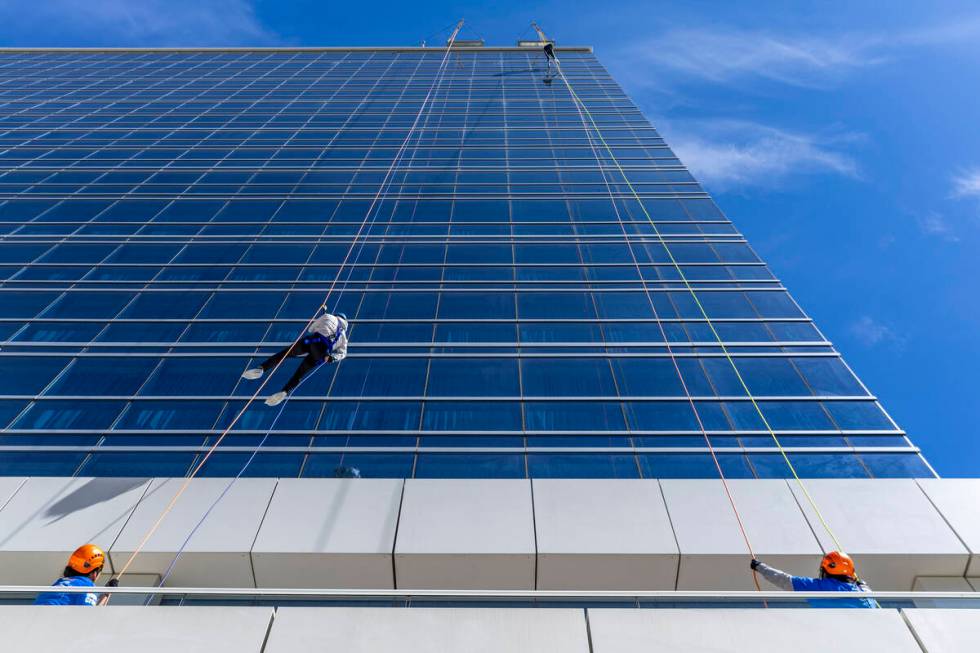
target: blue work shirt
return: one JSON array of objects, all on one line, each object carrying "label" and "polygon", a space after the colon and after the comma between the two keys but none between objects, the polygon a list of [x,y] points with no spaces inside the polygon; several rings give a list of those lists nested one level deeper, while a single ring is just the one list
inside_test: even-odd
[{"label": "blue work shirt", "polygon": [[[792,583],[794,591],[809,592],[863,592],[862,587],[856,583],[845,582],[831,578],[817,578],[793,576]],[[856,598],[852,599],[811,599],[807,601],[812,607],[823,608],[878,608],[877,602],[869,598]]]},{"label": "blue work shirt", "polygon": [[[33,605],[81,605],[96,606],[98,602],[97,593],[69,593],[49,592],[39,594]],[[94,582],[86,576],[75,576],[73,577],[61,577],[51,587],[95,587]]]}]

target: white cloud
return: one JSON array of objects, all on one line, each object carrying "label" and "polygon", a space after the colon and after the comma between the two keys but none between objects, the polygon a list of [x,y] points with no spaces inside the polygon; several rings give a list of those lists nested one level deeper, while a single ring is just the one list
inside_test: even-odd
[{"label": "white cloud", "polygon": [[723,191],[731,188],[761,185],[772,187],[788,177],[801,174],[831,174],[854,178],[861,176],[855,160],[839,149],[842,144],[859,140],[860,134],[814,135],[783,130],[745,121],[716,120],[690,123],[677,130],[667,129],[668,140],[679,157],[697,178],[709,186],[710,190]]},{"label": "white cloud", "polygon": [[954,194],[957,197],[980,197],[980,168],[973,168],[973,169],[962,172],[954,176],[953,180]]},{"label": "white cloud", "polygon": [[[886,34],[857,32],[819,35],[792,33],[784,34],[728,28],[703,28],[671,30],[661,35],[625,46],[625,56],[643,61],[643,66],[657,68],[666,73],[675,73],[686,79],[695,78],[717,82],[732,82],[748,77],[755,77],[798,86],[821,86],[836,77],[853,70],[881,64],[900,56],[910,48],[944,46],[980,39],[980,19],[971,17],[964,19],[908,31]],[[661,75],[647,75],[648,79],[664,83]]]},{"label": "white cloud", "polygon": [[9,44],[41,46],[50,45],[189,46],[252,45],[273,44],[280,38],[260,23],[250,0],[44,0],[39,2],[23,2],[16,10],[0,11],[0,32]]},{"label": "white cloud", "polygon": [[917,219],[920,230],[927,235],[941,238],[950,242],[957,242],[960,240],[954,231],[953,227],[943,215],[935,211],[931,211]]},{"label": "white cloud", "polygon": [[852,335],[859,341],[865,345],[870,347],[885,343],[890,343],[900,347],[904,345],[905,338],[896,333],[892,328],[866,315],[861,317],[850,325],[849,330]]},{"label": "white cloud", "polygon": [[749,75],[762,77],[796,85],[810,85],[831,70],[868,65],[878,60],[863,43],[813,38],[784,37],[737,30],[688,29],[672,31],[660,37],[632,46],[630,55],[644,59],[644,63],[672,70],[687,76],[693,76],[714,81],[726,81]]}]

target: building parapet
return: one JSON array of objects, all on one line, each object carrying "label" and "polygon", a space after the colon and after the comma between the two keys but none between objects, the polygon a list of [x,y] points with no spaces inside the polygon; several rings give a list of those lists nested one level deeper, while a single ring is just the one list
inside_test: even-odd
[{"label": "building parapet", "polygon": [[[155,585],[180,552],[166,584],[180,587],[281,588],[626,591],[677,590],[753,590],[748,551],[721,481],[682,479],[643,480],[329,479],[244,479],[196,478],[143,547],[139,543],[185,479],[0,477],[0,585],[42,585],[52,581],[75,546],[93,539],[109,552],[109,570],[119,572],[138,549],[122,584]],[[980,479],[807,479],[806,488],[872,588],[885,591],[910,591],[918,578],[966,579],[978,575],[977,511],[966,509],[980,498]],[[832,548],[821,523],[793,480],[729,480],[729,485],[756,556],[793,574],[813,576],[823,552]]]}]

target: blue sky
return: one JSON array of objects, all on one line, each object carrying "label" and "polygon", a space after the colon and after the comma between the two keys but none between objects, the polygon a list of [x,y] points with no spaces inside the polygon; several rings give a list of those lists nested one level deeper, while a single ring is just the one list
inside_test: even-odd
[{"label": "blue sky", "polygon": [[0,6],[0,46],[179,45],[415,45],[463,16],[468,22],[467,36],[481,35],[491,44],[511,44],[535,18],[561,43],[589,45],[668,140],[871,389],[943,476],[980,476],[980,447],[975,370],[980,362],[980,70],[980,6],[975,2],[752,2],[580,2],[391,2],[349,3],[273,0],[8,0]]}]

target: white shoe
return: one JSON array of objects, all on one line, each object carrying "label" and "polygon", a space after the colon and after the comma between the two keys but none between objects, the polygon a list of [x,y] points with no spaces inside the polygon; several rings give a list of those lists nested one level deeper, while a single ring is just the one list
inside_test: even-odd
[{"label": "white shoe", "polygon": [[281,391],[272,395],[263,402],[268,406],[273,407],[279,405],[286,398],[287,394],[285,391]]},{"label": "white shoe", "polygon": [[242,374],[242,378],[249,380],[255,380],[260,378],[263,376],[264,372],[263,368],[258,367],[256,368],[252,368],[247,370]]}]

